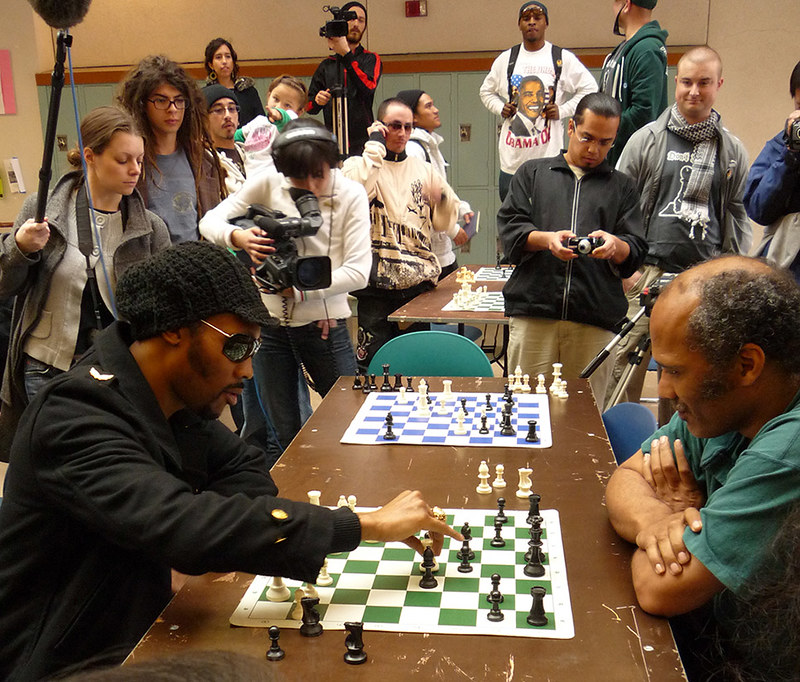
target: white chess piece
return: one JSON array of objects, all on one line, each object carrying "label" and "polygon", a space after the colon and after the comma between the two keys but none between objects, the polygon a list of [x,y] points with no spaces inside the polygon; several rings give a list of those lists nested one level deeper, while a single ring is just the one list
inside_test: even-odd
[{"label": "white chess piece", "polygon": [[318,599],[319,595],[313,583],[305,583],[306,586],[304,592],[305,592],[304,596]]},{"label": "white chess piece", "polygon": [[468,432],[464,425],[466,414],[462,408],[459,408],[456,414],[457,423],[454,429],[454,433],[457,435],[466,435]]},{"label": "white chess piece", "polygon": [[316,584],[320,586],[325,587],[329,586],[333,584],[333,578],[329,575],[328,570],[328,562],[327,557],[323,563],[316,581]]},{"label": "white chess piece", "polygon": [[337,504],[337,508],[348,506],[347,503],[347,499],[344,495],[340,495]]},{"label": "white chess piece", "polygon": [[436,403],[436,413],[440,415],[446,415],[449,411],[444,399],[443,394]]},{"label": "white chess piece", "polygon": [[568,398],[567,387],[567,382],[562,380],[559,385],[558,390],[556,394],[558,398],[564,399]]},{"label": "white chess piece", "polygon": [[545,384],[545,375],[540,373],[537,377],[537,385],[535,391],[538,394],[546,394],[547,390]]},{"label": "white chess piece", "polygon": [[522,384],[521,391],[524,393],[531,393],[530,380],[530,375],[525,373],[522,378]]},{"label": "white chess piece", "polygon": [[528,499],[531,491],[532,483],[530,477],[533,470],[527,467],[518,468],[519,478],[519,486],[516,492],[516,497],[526,499]]},{"label": "white chess piece", "polygon": [[317,490],[310,490],[307,494],[309,499],[309,503],[316,506],[320,505],[321,492]]},{"label": "white chess piece", "polygon": [[479,473],[478,475],[480,482],[476,489],[477,492],[481,494],[488,494],[492,492],[492,487],[487,483],[490,476],[489,471],[489,467],[484,459],[479,466]]},{"label": "white chess piece", "polygon": [[351,494],[347,498],[347,505],[350,509],[351,511],[355,511],[356,506],[357,504],[357,500],[356,496]]},{"label": "white chess piece", "polygon": [[301,588],[297,588],[295,591],[294,600],[295,604],[292,609],[291,614],[291,619],[296,620],[302,620],[302,616],[303,612],[301,601],[304,596],[306,596],[304,590]]},{"label": "white chess piece", "polygon": [[427,397],[426,392],[420,391],[418,394],[417,408],[417,412],[419,416],[426,417],[430,416],[431,412],[427,401]]},{"label": "white chess piece", "polygon": [[286,601],[291,598],[291,592],[280,576],[274,576],[265,596],[268,600],[274,602],[281,602]]},{"label": "white chess piece", "polygon": [[551,394],[556,394],[560,383],[561,377],[561,370],[563,366],[562,363],[553,363],[553,381],[549,389]]},{"label": "white chess piece", "polygon": [[444,379],[442,383],[443,383],[443,391],[440,399],[444,402],[449,402],[453,400],[452,384],[452,380]]},{"label": "white chess piece", "polygon": [[399,392],[398,403],[401,404],[407,404],[407,402],[406,387],[400,387]]},{"label": "white chess piece", "polygon": [[496,476],[492,484],[492,488],[505,488],[507,484],[504,478],[504,464],[497,464],[495,468],[495,472]]}]

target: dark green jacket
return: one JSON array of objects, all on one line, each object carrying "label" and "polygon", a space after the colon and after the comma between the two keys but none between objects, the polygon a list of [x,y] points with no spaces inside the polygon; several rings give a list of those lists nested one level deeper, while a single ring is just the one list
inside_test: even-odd
[{"label": "dark green jacket", "polygon": [[627,141],[634,132],[655,119],[666,109],[668,103],[667,82],[667,52],[665,44],[668,33],[660,27],[657,21],[651,21],[638,30],[630,39],[623,42],[606,58],[600,80],[600,90],[620,101],[623,111],[615,144],[607,158],[610,164],[615,165]]}]

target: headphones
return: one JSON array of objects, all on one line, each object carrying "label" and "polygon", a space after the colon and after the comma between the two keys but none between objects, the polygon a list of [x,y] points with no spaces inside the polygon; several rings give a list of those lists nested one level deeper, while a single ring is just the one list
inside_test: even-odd
[{"label": "headphones", "polygon": [[336,136],[323,126],[307,121],[296,121],[291,128],[278,135],[273,144],[272,155],[276,168],[279,172],[284,173],[286,155],[288,154],[287,149],[294,143],[306,141],[317,141],[329,144],[338,155],[338,144]]}]

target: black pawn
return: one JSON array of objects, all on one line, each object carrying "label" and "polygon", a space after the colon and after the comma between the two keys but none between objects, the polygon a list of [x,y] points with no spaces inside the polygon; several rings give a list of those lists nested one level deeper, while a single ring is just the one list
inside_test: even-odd
[{"label": "black pawn", "polygon": [[344,655],[345,662],[352,665],[358,665],[364,663],[367,659],[367,655],[363,650],[363,622],[344,622],[345,629],[349,632],[345,640],[345,644],[347,651]]},{"label": "black pawn", "polygon": [[421,565],[425,572],[420,581],[419,586],[424,589],[432,589],[438,586],[438,582],[432,572],[432,568],[434,567],[434,558],[432,547],[426,547],[423,554],[423,559]]},{"label": "black pawn", "polygon": [[545,614],[543,600],[547,590],[541,586],[535,586],[531,588],[531,593],[533,600],[530,612],[526,619],[529,624],[533,626],[540,627],[544,626],[548,624],[548,620]]},{"label": "black pawn", "polygon": [[302,624],[300,628],[300,635],[307,637],[315,637],[321,635],[323,631],[323,627],[320,623],[320,614],[315,608],[319,601],[319,597],[302,597],[301,604],[303,610],[302,617]]},{"label": "black pawn", "polygon": [[393,391],[395,392],[399,392],[399,391],[402,386],[402,374],[398,373],[396,374],[395,375],[395,382],[393,387]]},{"label": "black pawn", "polygon": [[389,372],[390,364],[382,364],[383,374],[383,381],[380,390],[382,392],[391,392],[393,389],[391,383]]},{"label": "black pawn", "polygon": [[492,591],[489,596],[491,604],[492,604],[491,609],[487,614],[487,619],[492,622],[499,622],[504,620],[504,615],[500,609],[499,603],[500,604],[502,596],[499,591]]},{"label": "black pawn", "polygon": [[370,374],[369,383],[369,387],[371,391],[377,391],[378,387],[376,381],[376,375],[374,374]]},{"label": "black pawn", "polygon": [[512,395],[509,384],[507,382],[504,386],[503,400],[507,402],[512,399]]},{"label": "black pawn", "polygon": [[541,523],[541,519],[539,507],[541,496],[536,493],[531,493],[529,496],[529,513],[526,519],[526,523],[530,525],[534,523],[535,519],[540,519],[539,523]]},{"label": "black pawn", "polygon": [[500,594],[500,603],[504,602],[504,598],[499,589],[499,585],[501,580],[501,576],[496,573],[492,574],[490,579],[491,581],[492,588],[486,598],[487,602],[491,603],[491,597],[494,592]]},{"label": "black pawn", "polygon": [[526,436],[526,442],[539,442],[539,438],[536,431],[537,420],[528,420],[528,432]]},{"label": "black pawn", "polygon": [[469,546],[469,541],[463,540],[462,549],[457,553],[457,557],[461,559],[461,564],[457,568],[458,572],[463,573],[468,573],[473,571],[473,567],[471,566],[469,557],[471,550]]},{"label": "black pawn", "polygon": [[481,420],[481,425],[479,429],[479,433],[482,434],[488,434],[489,430],[487,424],[487,415],[483,414],[480,418]]},{"label": "black pawn", "polygon": [[501,547],[505,547],[506,543],[501,534],[502,533],[503,523],[495,519],[494,527],[495,529],[495,535],[490,542],[490,546],[499,548]]},{"label": "black pawn", "polygon": [[485,394],[486,399],[486,403],[485,407],[487,412],[495,410],[494,409],[491,399],[491,395],[492,394],[489,393]]},{"label": "black pawn", "polygon": [[386,426],[386,430],[383,437],[384,440],[396,440],[396,434],[392,431],[393,421],[393,417],[390,411],[386,416],[385,421]]},{"label": "black pawn", "polygon": [[269,627],[268,632],[271,643],[266,655],[267,660],[272,661],[277,661],[282,660],[285,656],[285,652],[280,647],[278,642],[280,635],[280,628],[274,625]]},{"label": "black pawn", "polygon": [[502,497],[498,497],[497,500],[498,512],[495,517],[495,521],[499,521],[503,524],[506,524],[508,522],[508,518],[504,512],[504,508],[506,504],[506,500]]},{"label": "black pawn", "polygon": [[407,386],[406,391],[409,392],[415,392],[415,389],[414,389],[412,384],[414,377],[406,376]]},{"label": "black pawn", "polygon": [[354,390],[361,390],[363,387],[361,373],[357,370],[356,371],[352,388]]}]

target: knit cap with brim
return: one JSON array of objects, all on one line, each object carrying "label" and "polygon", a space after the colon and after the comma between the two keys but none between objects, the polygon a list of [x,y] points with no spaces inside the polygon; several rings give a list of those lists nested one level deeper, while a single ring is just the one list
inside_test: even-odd
[{"label": "knit cap with brim", "polygon": [[657,3],[657,0],[632,0],[632,4],[636,5],[645,9],[654,9]]},{"label": "knit cap with brim", "polygon": [[208,242],[191,241],[175,245],[127,269],[118,281],[116,290],[117,306],[121,317],[130,323],[133,339],[140,340],[154,337],[164,332],[185,327],[217,314],[230,313],[247,322],[264,326],[270,323],[270,316],[246,267],[230,252]]}]

